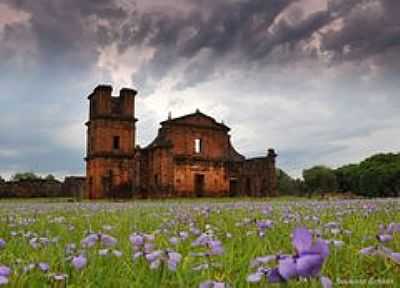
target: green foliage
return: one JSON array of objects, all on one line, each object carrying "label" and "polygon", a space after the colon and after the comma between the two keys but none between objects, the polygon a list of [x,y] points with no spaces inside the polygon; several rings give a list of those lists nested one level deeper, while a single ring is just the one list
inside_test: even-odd
[{"label": "green foliage", "polygon": [[34,180],[39,179],[41,178],[34,173],[32,172],[24,172],[22,173],[17,173],[12,176],[12,181],[30,180]]},{"label": "green foliage", "polygon": [[49,181],[53,181],[56,180],[55,176],[51,174],[47,175],[44,179]]},{"label": "green foliage", "polygon": [[303,190],[303,182],[299,179],[294,179],[287,174],[286,172],[281,169],[278,168],[276,173],[277,175],[277,187],[280,195],[301,195]]},{"label": "green foliage", "polygon": [[340,168],[335,171],[339,186],[339,191],[344,192],[348,192],[350,191],[360,195],[371,197],[395,197],[400,196],[400,153],[397,154],[390,153],[386,154],[378,154],[366,159],[359,164],[348,165]]},{"label": "green foliage", "polygon": [[337,189],[337,185],[336,176],[334,172],[331,168],[323,166],[316,166],[309,169],[303,170],[303,176],[306,189],[309,195],[315,193],[319,193],[323,194],[329,192],[335,192]]}]

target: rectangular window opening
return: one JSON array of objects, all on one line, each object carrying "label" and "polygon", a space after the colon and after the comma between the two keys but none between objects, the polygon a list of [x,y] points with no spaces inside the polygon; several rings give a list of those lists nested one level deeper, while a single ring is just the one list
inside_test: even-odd
[{"label": "rectangular window opening", "polygon": [[113,149],[115,150],[119,150],[120,148],[120,137],[118,136],[114,136],[113,139]]},{"label": "rectangular window opening", "polygon": [[196,140],[195,138],[194,147],[195,153],[198,154],[202,152],[202,140],[198,138]]}]

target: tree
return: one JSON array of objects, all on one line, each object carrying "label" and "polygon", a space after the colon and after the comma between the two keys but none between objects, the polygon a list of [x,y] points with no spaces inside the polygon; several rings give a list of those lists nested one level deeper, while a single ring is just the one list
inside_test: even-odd
[{"label": "tree", "polygon": [[353,192],[360,195],[370,197],[396,197],[400,196],[400,153],[397,154],[391,153],[385,154],[377,154],[370,157],[358,164],[346,165],[335,170],[340,191],[345,192]]},{"label": "tree", "polygon": [[54,175],[50,174],[48,175],[43,179],[50,181],[55,181],[56,179]]},{"label": "tree", "polygon": [[278,168],[276,173],[277,175],[277,187],[280,195],[300,195],[302,192],[302,181],[298,179],[294,179],[281,169]]},{"label": "tree", "polygon": [[311,196],[311,194],[318,193],[324,194],[328,192],[335,192],[337,189],[337,185],[336,176],[334,172],[331,168],[324,166],[316,166],[309,169],[303,170],[303,176],[306,189],[309,196]]},{"label": "tree", "polygon": [[32,172],[24,172],[22,173],[17,173],[12,176],[12,181],[30,180],[34,180],[39,179],[41,178],[34,173]]},{"label": "tree", "polygon": [[0,184],[1,184],[6,182],[4,178],[0,175]]}]

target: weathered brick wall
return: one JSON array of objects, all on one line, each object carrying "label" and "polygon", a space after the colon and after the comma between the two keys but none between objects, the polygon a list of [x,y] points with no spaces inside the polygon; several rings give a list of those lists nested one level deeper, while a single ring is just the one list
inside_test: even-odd
[{"label": "weathered brick wall", "polygon": [[119,97],[112,97],[112,87],[100,85],[89,95],[90,105],[89,120],[86,124],[88,128],[87,133],[87,154],[86,161],[87,191],[84,197],[92,199],[120,197],[125,198],[131,197],[135,183],[135,134],[134,99],[136,91],[129,89],[121,89]]},{"label": "weathered brick wall", "polygon": [[62,190],[62,183],[58,181],[54,180],[43,180],[40,179],[36,180],[31,180],[13,181],[7,182],[0,184],[0,197],[4,198],[9,197],[25,198],[38,197],[63,197],[68,195],[63,195]]},{"label": "weathered brick wall", "polygon": [[268,155],[264,157],[249,159],[244,162],[241,175],[241,188],[242,194],[250,196],[277,196],[277,183],[275,163],[275,159],[276,155],[273,150],[269,150]]},{"label": "weathered brick wall", "polygon": [[82,197],[85,193],[86,188],[86,184],[85,177],[66,177],[64,183],[57,180],[47,180],[43,179],[27,180],[16,181],[0,182],[0,198],[29,198],[42,197],[46,198],[57,197],[67,197],[78,198]]},{"label": "weathered brick wall", "polygon": [[64,181],[62,184],[62,194],[65,195],[71,195],[69,196],[77,199],[86,198],[86,177],[81,177],[71,176],[69,177],[65,177]]}]

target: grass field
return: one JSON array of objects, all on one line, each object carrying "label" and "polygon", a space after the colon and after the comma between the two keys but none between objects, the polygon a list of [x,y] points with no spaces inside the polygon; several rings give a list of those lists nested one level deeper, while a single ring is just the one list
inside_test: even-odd
[{"label": "grass field", "polygon": [[329,245],[329,256],[326,257],[320,274],[330,278],[334,287],[365,287],[369,285],[383,287],[400,287],[400,247],[400,228],[395,223],[400,223],[400,201],[395,199],[375,200],[340,200],[320,201],[293,199],[203,199],[199,200],[134,201],[123,203],[97,202],[83,202],[79,203],[8,200],[0,201],[0,269],[1,283],[7,287],[198,287],[202,282],[205,287],[235,287],[322,287],[318,275],[308,278],[294,277],[279,284],[270,284],[266,276],[256,283],[250,283],[251,275],[258,271],[267,275],[268,268],[281,267],[278,260],[256,264],[254,260],[260,256],[295,254],[291,236],[295,228],[306,227],[317,237]]}]

